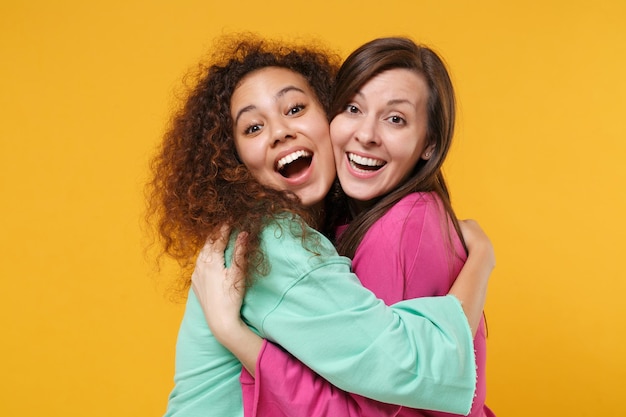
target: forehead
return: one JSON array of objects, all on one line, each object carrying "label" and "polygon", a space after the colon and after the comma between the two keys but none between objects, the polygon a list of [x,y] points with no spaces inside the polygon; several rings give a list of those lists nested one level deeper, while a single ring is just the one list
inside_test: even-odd
[{"label": "forehead", "polygon": [[314,95],[313,91],[307,80],[300,74],[290,69],[279,67],[267,67],[252,72],[244,77],[237,86],[234,91],[231,101],[231,108],[237,102],[243,100],[249,100],[273,98],[287,87],[292,86],[302,91],[306,94]]},{"label": "forehead", "polygon": [[394,68],[382,72],[376,75],[364,83],[359,90],[357,94],[361,94],[374,99],[386,100],[398,96],[402,96],[413,101],[420,101],[428,95],[428,88],[424,76],[413,70],[402,68]]}]

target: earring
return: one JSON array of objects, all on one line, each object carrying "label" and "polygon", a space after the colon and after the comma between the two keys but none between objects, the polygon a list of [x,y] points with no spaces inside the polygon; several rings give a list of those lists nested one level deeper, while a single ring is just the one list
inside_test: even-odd
[{"label": "earring", "polygon": [[431,154],[432,153],[428,152],[424,155],[426,158],[429,158]]}]

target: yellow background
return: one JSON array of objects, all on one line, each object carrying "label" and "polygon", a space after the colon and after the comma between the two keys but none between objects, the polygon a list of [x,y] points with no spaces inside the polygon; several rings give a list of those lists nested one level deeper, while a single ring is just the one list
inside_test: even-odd
[{"label": "yellow background", "polygon": [[167,300],[149,261],[143,256],[144,234],[140,229],[147,161],[162,132],[184,72],[196,63],[218,33],[246,29],[270,36],[321,38],[344,55],[365,41],[384,35],[408,35],[439,50],[451,68],[459,99],[459,119],[456,142],[446,168],[459,216],[477,218],[494,240],[498,266],[492,278],[486,310],[489,324],[488,403],[501,417],[626,415],[623,397],[626,374],[626,279],[623,266],[626,205],[626,3],[622,1],[449,1],[345,1],[293,2],[265,0],[159,2],[143,0],[4,2],[0,7],[0,257],[1,294],[0,299],[0,414],[8,416],[157,416],[163,414],[172,384],[175,338],[183,307]]}]

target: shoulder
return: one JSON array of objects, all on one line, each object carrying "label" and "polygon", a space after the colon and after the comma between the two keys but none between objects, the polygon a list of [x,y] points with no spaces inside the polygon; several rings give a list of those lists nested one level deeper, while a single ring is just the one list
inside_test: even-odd
[{"label": "shoulder", "polygon": [[433,239],[441,240],[448,227],[448,217],[442,203],[435,193],[411,193],[398,202],[373,224],[366,234],[364,241],[379,245],[385,245],[390,251],[403,252],[408,251],[413,252],[419,250],[423,238],[433,243]]},{"label": "shoulder", "polygon": [[415,192],[417,193],[412,193],[406,196],[393,206],[389,211],[389,213],[400,214],[413,214],[435,208],[442,208],[442,204],[438,196],[432,192]]},{"label": "shoulder", "polygon": [[439,219],[445,213],[438,197],[433,193],[427,193],[422,192],[418,193],[412,193],[406,196],[392,207],[379,220],[376,224],[381,227],[396,229],[400,230],[407,226],[413,227],[420,227],[426,221],[430,221],[434,219]]},{"label": "shoulder", "polygon": [[266,223],[261,233],[261,239],[262,243],[268,250],[272,250],[276,247],[283,249],[290,249],[296,254],[301,253],[303,249],[307,249],[321,252],[325,255],[330,256],[336,255],[337,253],[332,243],[320,232],[309,226],[298,217],[290,215],[285,215],[276,218]]},{"label": "shoulder", "polygon": [[323,288],[328,285],[334,288],[339,287],[345,292],[345,285],[355,285],[344,277],[351,277],[351,260],[338,255],[332,243],[320,233],[311,228],[305,228],[306,236],[303,241],[300,223],[285,219],[278,219],[267,224],[261,233],[261,249],[270,270],[266,275],[256,277],[253,284],[246,293],[242,312],[248,323],[265,335],[264,322],[271,313],[294,301],[292,296],[287,298],[287,294],[306,294],[318,301],[328,295]]},{"label": "shoulder", "polygon": [[334,246],[323,234],[290,216],[283,216],[268,222],[261,233],[261,244],[262,250],[272,270],[276,268],[287,268],[291,271],[303,274],[321,265],[331,263],[350,263],[349,259],[339,256]]}]

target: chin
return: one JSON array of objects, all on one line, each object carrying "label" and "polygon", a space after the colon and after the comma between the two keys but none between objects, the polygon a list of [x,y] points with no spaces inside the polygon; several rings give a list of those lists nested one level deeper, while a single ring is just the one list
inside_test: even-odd
[{"label": "chin", "polygon": [[322,202],[323,201],[326,194],[325,193],[313,192],[308,192],[310,193],[306,193],[298,194],[298,195],[303,205],[309,207],[316,205]]},{"label": "chin", "polygon": [[300,199],[303,205],[307,207],[310,207],[315,205],[319,203],[323,200],[323,198],[319,198],[308,196],[309,197],[304,196],[306,197],[300,197]]}]

